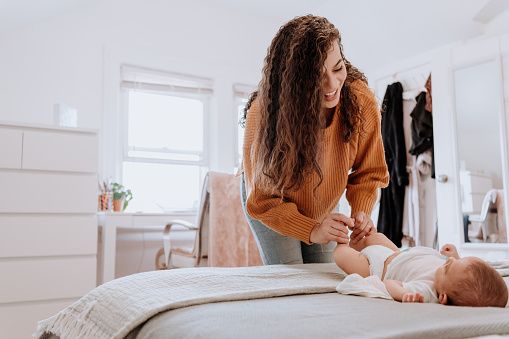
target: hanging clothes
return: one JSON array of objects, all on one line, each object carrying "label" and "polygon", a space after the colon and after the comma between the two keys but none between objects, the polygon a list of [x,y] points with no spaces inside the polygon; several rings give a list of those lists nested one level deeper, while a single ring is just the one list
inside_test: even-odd
[{"label": "hanging clothes", "polygon": [[433,145],[433,125],[431,112],[426,110],[427,100],[427,92],[421,92],[416,98],[417,103],[411,114],[412,120],[411,128],[412,130],[412,146],[409,151],[410,154],[417,156],[428,150],[431,150],[432,161],[431,176],[433,179],[435,175]]},{"label": "hanging clothes", "polygon": [[431,78],[431,74],[430,74],[425,84],[425,89],[427,90],[426,97],[426,102],[425,109],[432,114],[432,97]]},{"label": "hanging clothes", "polygon": [[389,185],[381,190],[380,208],[377,227],[378,231],[384,234],[400,248],[403,235],[402,231],[405,191],[405,186],[408,185],[408,174],[406,168],[406,151],[403,124],[403,87],[399,81],[388,86],[384,98],[382,108],[382,114],[381,129],[386,161],[390,175]]},{"label": "hanging clothes", "polygon": [[426,232],[426,208],[431,207],[426,205],[425,197],[426,191],[426,186],[424,182],[429,178],[431,171],[431,151],[429,150],[420,154],[418,157],[412,156],[411,165],[407,165],[407,171],[409,174],[409,183],[405,191],[405,209],[403,221],[403,235],[413,240],[413,246],[424,246],[423,242]]},{"label": "hanging clothes", "polygon": [[418,174],[415,166],[407,166],[407,171],[409,175],[409,184],[405,188],[405,199],[402,231],[404,236],[405,236],[412,240],[412,246],[421,246],[420,243],[419,233],[420,229],[420,214],[419,197]]}]

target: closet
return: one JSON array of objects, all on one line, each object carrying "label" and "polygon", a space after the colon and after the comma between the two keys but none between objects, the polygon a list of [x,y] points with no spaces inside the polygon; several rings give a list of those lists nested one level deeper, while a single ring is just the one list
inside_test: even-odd
[{"label": "closet", "polygon": [[436,217],[435,181],[431,176],[431,165],[432,155],[430,151],[423,152],[419,156],[413,155],[410,152],[413,143],[412,138],[412,113],[416,107],[418,94],[427,92],[425,85],[431,73],[431,63],[427,63],[399,71],[376,80],[375,93],[382,109],[382,121],[384,117],[383,100],[387,87],[392,84],[400,83],[403,89],[402,96],[403,126],[406,160],[406,170],[408,178],[408,184],[405,188],[405,193],[403,211],[399,211],[402,216],[402,222],[401,229],[403,234],[402,247],[418,245],[432,247],[434,241]]}]

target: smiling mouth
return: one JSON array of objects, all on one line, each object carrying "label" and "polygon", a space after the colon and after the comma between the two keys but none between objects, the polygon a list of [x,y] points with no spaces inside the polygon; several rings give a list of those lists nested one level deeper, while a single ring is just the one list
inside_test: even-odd
[{"label": "smiling mouth", "polygon": [[337,88],[335,91],[328,93],[325,94],[325,100],[333,100],[335,97],[338,91]]}]

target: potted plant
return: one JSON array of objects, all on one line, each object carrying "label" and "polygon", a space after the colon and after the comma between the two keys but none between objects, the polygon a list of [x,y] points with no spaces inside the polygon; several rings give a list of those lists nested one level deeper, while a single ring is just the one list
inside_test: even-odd
[{"label": "potted plant", "polygon": [[129,201],[131,201],[133,197],[130,189],[126,189],[123,185],[117,183],[113,183],[112,185],[113,201],[113,205],[114,211],[124,211],[128,205]]}]

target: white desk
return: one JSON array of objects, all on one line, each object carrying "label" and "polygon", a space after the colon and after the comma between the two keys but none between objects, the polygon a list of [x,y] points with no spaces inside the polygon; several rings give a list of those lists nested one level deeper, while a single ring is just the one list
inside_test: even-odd
[{"label": "white desk", "polygon": [[[167,223],[172,220],[179,219],[194,222],[197,215],[191,213],[187,214],[145,213],[102,212],[98,212],[97,216],[99,228],[99,234],[101,246],[97,251],[103,255],[98,255],[98,259],[97,286],[109,281],[115,279],[116,240],[117,232],[117,228],[127,228],[135,230],[162,231]],[[189,232],[184,228],[176,227],[171,230]]]}]

